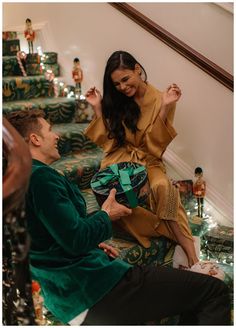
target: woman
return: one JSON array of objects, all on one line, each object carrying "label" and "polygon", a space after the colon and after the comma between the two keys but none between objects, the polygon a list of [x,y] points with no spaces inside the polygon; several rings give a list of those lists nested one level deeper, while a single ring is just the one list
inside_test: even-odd
[{"label": "woman", "polygon": [[86,94],[86,99],[93,107],[95,116],[85,132],[90,139],[103,148],[105,156],[101,164],[101,169],[111,164],[126,161],[133,161],[146,166],[151,189],[150,202],[151,212],[140,207],[133,209],[133,214],[119,220],[120,226],[131,234],[145,247],[150,246],[150,237],[162,235],[174,240],[182,247],[187,257],[187,266],[191,268],[198,262],[193,240],[185,211],[181,203],[178,190],[167,177],[162,157],[167,147],[176,135],[176,132],[172,125],[175,111],[175,106],[181,95],[181,89],[175,84],[171,84],[165,92],[160,92],[147,82],[147,75],[141,64],[130,54],[124,51],[116,51],[109,58],[106,65],[103,84],[103,99],[100,92],[95,87],[90,89]]}]

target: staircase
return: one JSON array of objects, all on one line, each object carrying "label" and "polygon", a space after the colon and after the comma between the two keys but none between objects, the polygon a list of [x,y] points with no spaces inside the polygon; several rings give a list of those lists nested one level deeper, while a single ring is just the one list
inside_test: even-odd
[{"label": "staircase", "polygon": [[[55,84],[46,78],[42,71],[41,58],[38,54],[27,55],[24,66],[27,76],[22,76],[22,70],[20,69],[17,57],[17,53],[20,49],[20,44],[15,32],[8,32],[9,36],[3,41],[3,80],[2,84],[3,92],[3,116],[13,111],[20,111],[24,109],[29,109],[38,108],[43,110],[45,114],[45,118],[50,120],[54,130],[60,135],[59,145],[60,159],[51,165],[56,170],[78,185],[85,197],[89,214],[99,209],[98,205],[90,187],[90,181],[92,177],[99,169],[101,160],[103,156],[102,150],[98,147],[85,136],[83,132],[87,127],[92,116],[92,110],[86,100],[64,97],[60,91],[58,97],[55,96]],[[174,244],[169,240],[163,237],[153,238],[151,243],[151,247],[146,249],[139,244],[130,236],[114,227],[114,236],[106,242],[113,246],[118,250],[120,258],[132,264],[145,265],[151,263],[165,265],[172,265],[172,259],[174,248]],[[59,76],[60,70],[55,52],[48,52],[44,54],[44,61],[45,69],[51,69],[55,76]],[[186,192],[181,193],[182,202],[191,217],[196,211],[194,207],[194,199],[192,193]],[[197,225],[192,223],[191,229],[198,235],[202,234],[203,230],[206,232],[206,225]],[[162,324],[176,324],[175,320],[172,318],[168,322],[163,320]],[[186,183],[191,185],[191,180]],[[55,319],[49,319],[53,321],[55,325]]]}]

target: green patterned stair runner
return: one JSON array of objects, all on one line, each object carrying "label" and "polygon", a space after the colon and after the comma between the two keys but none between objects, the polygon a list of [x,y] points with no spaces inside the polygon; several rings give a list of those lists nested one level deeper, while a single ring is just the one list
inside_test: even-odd
[{"label": "green patterned stair runner", "polygon": [[21,76],[22,77],[4,77],[2,82],[3,94],[3,102],[10,101],[18,101],[18,100],[35,98],[44,97],[50,97],[54,96],[53,83],[48,81],[44,76],[30,76],[25,77]]},{"label": "green patterned stair runner", "polygon": [[[43,57],[38,55],[39,54],[33,54],[35,55],[28,54],[25,61],[25,70],[27,75],[30,76],[39,75],[43,75],[46,70],[52,70],[55,76],[59,76],[60,74],[60,67],[58,63],[57,62],[57,54],[55,53],[44,53]],[[8,55],[9,56],[3,56],[2,59],[2,65],[3,77],[10,76],[23,76],[18,63],[16,55],[12,56]],[[44,70],[42,70],[42,66],[41,64],[45,65],[44,66]]]},{"label": "green patterned stair runner", "polygon": [[22,76],[22,73],[18,64],[17,57],[15,56],[3,56],[2,59],[2,71],[3,77],[10,76]]},{"label": "green patterned stair runner", "polygon": [[26,64],[26,71],[27,75],[32,76],[38,75],[42,75],[48,70],[52,70],[53,73],[56,77],[60,75],[60,68],[58,64],[45,64],[43,68],[42,65],[38,64]]},{"label": "green patterned stair runner", "polygon": [[103,156],[102,150],[98,148],[86,150],[85,151],[75,152],[60,159],[52,164],[51,166],[55,169],[60,173],[68,177],[69,179],[77,184],[81,190],[85,189],[90,187],[90,181],[92,177],[99,169],[101,160]]},{"label": "green patterned stair runner", "polygon": [[74,98],[59,97],[45,98],[40,97],[38,98],[32,98],[28,100],[25,100],[6,102],[3,103],[3,114],[5,115],[9,113],[14,111],[18,111],[28,109],[37,109],[35,108],[41,109],[45,112],[46,118],[50,119],[51,123],[63,123],[70,122],[74,119],[76,108],[76,102]]},{"label": "green patterned stair runner", "polygon": [[39,64],[41,62],[45,64],[57,64],[58,62],[58,58],[57,53],[53,52],[44,52],[42,56],[40,56],[36,53],[32,54],[28,54],[27,57],[27,64]]},{"label": "green patterned stair runner", "polygon": [[97,148],[96,144],[95,144],[84,135],[84,131],[88,125],[88,123],[69,123],[65,124],[57,124],[53,125],[53,130],[58,134],[60,138],[58,143],[59,151],[62,156],[64,156],[67,154],[81,150],[87,150]]}]

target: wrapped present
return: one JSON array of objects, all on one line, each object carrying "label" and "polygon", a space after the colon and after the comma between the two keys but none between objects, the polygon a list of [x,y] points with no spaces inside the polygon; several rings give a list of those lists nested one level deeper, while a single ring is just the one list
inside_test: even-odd
[{"label": "wrapped present", "polygon": [[2,53],[3,51],[3,56],[15,56],[20,49],[20,43],[18,39],[14,39],[16,40],[3,40],[3,46]]},{"label": "wrapped present", "polygon": [[49,65],[47,64],[43,65],[35,63],[30,63],[32,64],[26,64],[26,69],[27,75],[42,75],[48,70],[52,70],[52,71],[55,76],[59,76],[60,74],[60,68],[58,64],[53,64]]},{"label": "wrapped present", "polygon": [[7,31],[3,31],[2,34],[2,39],[5,40],[13,40],[17,39],[17,32]]},{"label": "wrapped present", "polygon": [[206,249],[212,253],[216,254],[216,255],[220,253],[232,253],[233,251],[233,239],[234,231],[233,227],[219,225],[209,230],[203,237],[203,239]]},{"label": "wrapped present", "polygon": [[120,162],[122,163],[113,164],[98,172],[94,176],[91,181],[91,187],[95,195],[100,206],[101,206],[108,196],[111,189],[115,188],[117,191],[116,196],[116,200],[120,203],[132,208],[145,204],[146,199],[150,191],[149,186],[147,174],[145,167],[137,163],[131,162]]},{"label": "wrapped present", "polygon": [[41,63],[48,64],[57,64],[57,53],[53,52],[44,52],[43,55],[39,55],[38,53],[28,54],[26,61],[27,64],[37,64]]}]

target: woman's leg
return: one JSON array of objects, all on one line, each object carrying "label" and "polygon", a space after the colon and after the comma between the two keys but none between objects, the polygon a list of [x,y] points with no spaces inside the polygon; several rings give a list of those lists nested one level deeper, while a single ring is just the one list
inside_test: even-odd
[{"label": "woman's leg", "polygon": [[198,257],[197,257],[195,249],[193,240],[190,239],[186,237],[185,236],[181,231],[177,222],[173,221],[169,221],[168,223],[170,226],[172,231],[175,236],[178,243],[183,249],[187,256],[188,260],[189,267],[190,267],[199,261]]},{"label": "woman's leg", "polygon": [[195,250],[193,238],[189,227],[187,215],[181,203],[179,192],[178,188],[172,184],[165,174],[159,167],[154,167],[149,169],[148,174],[152,192],[151,191],[150,203],[152,211],[155,212],[160,221],[159,225],[156,227],[156,231],[161,234],[165,234],[165,228],[162,226],[167,226],[170,233],[169,238],[176,240],[178,244],[182,247],[188,259],[188,263],[190,267],[197,262],[198,262],[198,258]]}]

